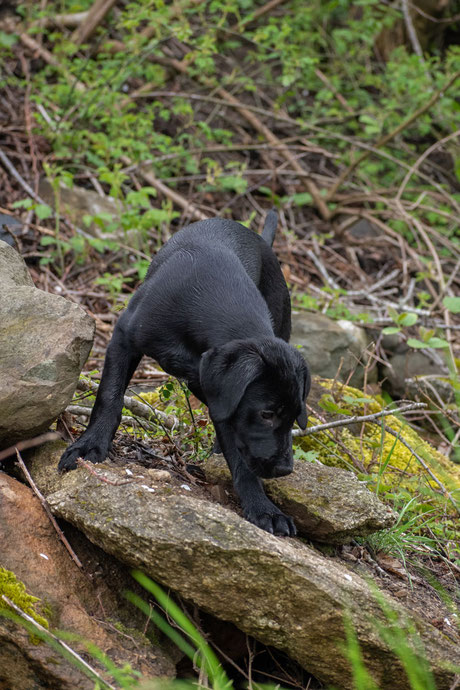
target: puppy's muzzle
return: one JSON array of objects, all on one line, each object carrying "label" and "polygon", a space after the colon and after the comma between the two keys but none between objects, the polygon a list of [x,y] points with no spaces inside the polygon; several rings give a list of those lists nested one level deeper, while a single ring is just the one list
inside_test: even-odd
[{"label": "puppy's muzzle", "polygon": [[287,457],[282,459],[270,460],[272,459],[254,458],[248,459],[247,463],[250,470],[259,477],[264,479],[275,478],[285,476],[291,473],[293,469],[293,462],[292,457]]}]

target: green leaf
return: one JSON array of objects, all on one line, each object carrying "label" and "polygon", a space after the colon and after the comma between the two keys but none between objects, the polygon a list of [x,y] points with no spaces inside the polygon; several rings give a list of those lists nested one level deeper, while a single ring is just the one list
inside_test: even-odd
[{"label": "green leaf", "polygon": [[418,318],[417,314],[413,313],[410,313],[404,312],[398,316],[397,324],[407,327],[414,325],[417,322]]},{"label": "green leaf", "polygon": [[34,202],[29,198],[27,198],[22,200],[15,202],[12,204],[12,208],[16,209],[17,208],[23,208],[28,209],[32,206]]},{"label": "green leaf", "polygon": [[49,236],[42,236],[40,240],[40,244],[43,246],[48,246],[54,244],[56,244],[56,240],[55,237]]},{"label": "green leaf", "polygon": [[301,193],[295,194],[289,198],[295,205],[302,207],[302,206],[311,205],[312,201],[312,197],[308,192],[305,192]]},{"label": "green leaf", "polygon": [[456,314],[460,312],[460,297],[444,297],[443,302],[444,306],[451,312]]},{"label": "green leaf", "polygon": [[428,343],[427,343],[429,347],[438,349],[439,348],[444,348],[449,347],[449,343],[444,339],[437,337],[433,337],[428,340]]},{"label": "green leaf", "polygon": [[53,214],[51,207],[45,204],[40,204],[36,206],[35,211],[37,217],[41,220],[51,217]]},{"label": "green leaf", "polygon": [[0,47],[5,48],[9,48],[13,46],[17,41],[18,40],[18,36],[16,34],[12,33],[7,33],[3,31],[0,31]]},{"label": "green leaf", "polygon": [[413,348],[419,349],[426,348],[428,347],[427,343],[425,343],[417,339],[413,338],[409,338],[407,342],[408,345]]},{"label": "green leaf", "polygon": [[402,330],[399,327],[395,326],[387,326],[389,327],[385,327],[382,331],[383,334],[389,335],[398,333]]}]

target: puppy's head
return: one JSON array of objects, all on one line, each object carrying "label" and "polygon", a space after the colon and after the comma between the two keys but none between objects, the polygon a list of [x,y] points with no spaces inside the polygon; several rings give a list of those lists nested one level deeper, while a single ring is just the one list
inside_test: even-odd
[{"label": "puppy's head", "polygon": [[257,476],[265,478],[282,476],[291,473],[293,465],[291,428],[296,420],[302,429],[306,428],[307,420],[305,400],[310,388],[310,377],[307,365],[296,349],[279,339],[234,340],[221,347],[211,349],[203,354],[200,365],[200,383],[205,396],[212,420],[216,423],[228,421],[234,434],[236,444],[247,465]]}]

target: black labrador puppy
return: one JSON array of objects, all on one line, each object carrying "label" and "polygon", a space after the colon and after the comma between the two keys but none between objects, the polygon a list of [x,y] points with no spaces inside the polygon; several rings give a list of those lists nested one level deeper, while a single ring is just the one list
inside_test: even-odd
[{"label": "black labrador puppy", "polygon": [[185,381],[193,394],[207,405],[217,434],[217,440],[231,471],[235,488],[247,519],[268,532],[294,537],[296,531],[292,519],[284,514],[266,497],[260,479],[288,475],[293,469],[291,428],[296,420],[303,430],[308,422],[304,403],[310,387],[309,371],[301,355],[289,344],[291,321],[289,293],[278,262],[271,248],[277,223],[276,212],[270,211],[261,237],[237,222],[217,218],[193,223],[175,234],[154,257],[144,281],[117,322],[106,356],[101,382],[88,427],[81,437],[66,449],[59,463],[59,470],[73,470],[79,457],[95,463],[105,460],[120,420],[125,390],[143,354],[153,357],[165,371]]}]

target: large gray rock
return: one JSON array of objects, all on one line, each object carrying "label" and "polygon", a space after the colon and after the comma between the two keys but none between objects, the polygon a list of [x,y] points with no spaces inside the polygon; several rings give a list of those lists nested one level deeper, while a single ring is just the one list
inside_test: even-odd
[{"label": "large gray rock", "polygon": [[[351,471],[308,462],[296,461],[293,473],[285,477],[264,481],[266,494],[285,512],[293,518],[299,533],[315,541],[330,543],[344,543],[357,536],[365,536],[373,532],[390,527],[395,521],[396,517],[390,507],[384,505]],[[208,481],[215,482],[231,486],[231,476],[223,455],[212,455],[207,460],[204,468]]]},{"label": "large gray rock", "polygon": [[0,240],[0,446],[6,446],[44,431],[66,407],[71,400],[81,370],[90,350],[94,334],[94,322],[79,306],[59,296],[47,293],[34,287],[24,262],[14,249]]},{"label": "large gray rock", "polygon": [[[354,687],[349,664],[339,644],[344,640],[344,614],[348,612],[359,640],[363,657],[379,688],[397,690],[409,689],[407,678],[397,658],[380,638],[375,621],[387,622],[368,583],[346,568],[296,540],[278,538],[261,530],[222,506],[189,495],[185,489],[174,489],[161,481],[132,475],[132,482],[127,484],[124,469],[100,465],[96,468],[99,478],[82,467],[62,477],[55,472],[56,460],[43,449],[31,463],[30,468],[36,482],[45,493],[53,513],[77,526],[95,543],[127,564],[140,568],[153,578],[219,618],[232,622],[245,632],[286,652],[320,680],[345,690]],[[422,642],[436,679],[437,690],[446,690],[452,685],[454,673],[445,668],[446,663],[460,663],[460,649],[427,622],[417,619],[415,636]],[[384,597],[398,614],[401,627],[409,616],[398,604]]]},{"label": "large gray rock", "polygon": [[[335,321],[324,315],[312,312],[292,312],[292,325],[291,344],[300,346],[300,351],[310,365],[312,373],[325,378],[335,378],[340,367],[339,381],[347,381],[351,373],[350,385],[361,387],[364,380],[364,367],[369,363],[369,357],[365,352],[370,342],[364,329],[349,321],[341,320]],[[377,378],[377,372],[375,367],[369,374],[367,378],[368,383],[376,382]],[[340,369],[342,358],[343,362]]]}]

